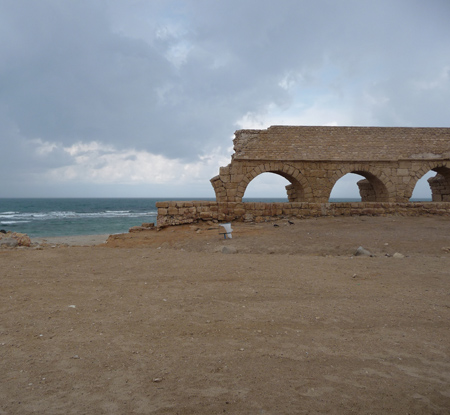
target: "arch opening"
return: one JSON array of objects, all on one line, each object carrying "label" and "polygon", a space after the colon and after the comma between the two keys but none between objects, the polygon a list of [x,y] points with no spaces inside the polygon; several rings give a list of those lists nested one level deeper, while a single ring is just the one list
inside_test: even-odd
[{"label": "arch opening", "polygon": [[411,196],[410,200],[411,202],[430,201],[432,200],[432,193],[430,184],[427,180],[436,176],[436,173],[431,170],[425,174],[417,181]]},{"label": "arch opening", "polygon": [[283,199],[283,201],[289,201],[286,192],[285,187],[291,184],[287,179],[278,174],[274,174],[269,172],[265,172],[257,176],[248,184],[243,197],[243,201],[261,201],[264,199]]},{"label": "arch opening", "polygon": [[414,188],[410,201],[423,201],[444,202],[450,202],[450,168],[442,166],[432,169],[422,176],[417,182]]},{"label": "arch opening", "polygon": [[375,202],[381,202],[388,201],[388,190],[382,181],[375,175],[369,172],[356,170],[348,173],[343,176],[336,181],[330,193],[329,202],[348,201]]},{"label": "arch opening", "polygon": [[256,199],[279,199],[284,199],[283,201],[295,202],[303,200],[304,194],[303,187],[297,179],[289,174],[282,171],[265,171],[255,176],[246,184],[243,192],[241,197],[245,201],[251,198],[253,202]]},{"label": "arch opening", "polygon": [[359,189],[356,183],[361,180],[362,176],[351,173],[348,173],[341,177],[334,185],[330,194],[329,202],[350,201],[362,201],[359,193]]}]

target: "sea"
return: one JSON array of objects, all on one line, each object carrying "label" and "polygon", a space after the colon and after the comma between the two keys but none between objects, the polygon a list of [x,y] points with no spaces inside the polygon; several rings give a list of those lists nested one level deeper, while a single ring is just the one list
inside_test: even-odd
[{"label": "sea", "polygon": [[28,234],[32,237],[44,237],[123,233],[128,231],[129,227],[140,225],[145,222],[156,222],[157,211],[155,203],[164,199],[144,198],[1,198],[0,203],[0,229]]},{"label": "sea", "polygon": [[[0,198],[0,229],[16,232],[25,233],[32,237],[44,237],[107,234],[127,233],[130,227],[140,225],[145,222],[150,223],[156,223],[157,209],[155,205],[157,201],[172,200],[216,200],[209,198],[184,198],[180,199],[174,198]],[[247,202],[287,202],[286,198],[243,198]],[[361,199],[330,199],[331,202],[342,202],[357,201]]]}]

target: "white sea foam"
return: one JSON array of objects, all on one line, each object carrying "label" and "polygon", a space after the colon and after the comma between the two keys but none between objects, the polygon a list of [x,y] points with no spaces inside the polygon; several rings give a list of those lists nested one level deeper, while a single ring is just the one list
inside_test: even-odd
[{"label": "white sea foam", "polygon": [[[75,219],[104,218],[112,218],[117,217],[130,218],[146,216],[154,216],[158,213],[156,211],[144,212],[118,211],[87,212],[61,211],[53,211],[51,212],[30,212],[26,213],[10,212],[4,212],[0,214],[0,219],[5,219],[11,221],[28,221],[41,220],[64,219]],[[4,220],[2,223],[6,223]]]}]

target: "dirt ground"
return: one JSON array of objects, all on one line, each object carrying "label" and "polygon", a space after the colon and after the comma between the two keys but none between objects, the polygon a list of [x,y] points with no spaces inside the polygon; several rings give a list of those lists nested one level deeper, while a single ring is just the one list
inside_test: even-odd
[{"label": "dirt ground", "polygon": [[[45,247],[0,250],[0,414],[433,414],[450,414],[450,217],[324,218],[258,224],[233,224],[233,239],[224,240],[216,225],[189,225],[161,230],[111,236],[106,244],[95,246],[63,246],[61,240],[49,240]],[[369,250],[374,256],[353,256],[359,245]]]}]

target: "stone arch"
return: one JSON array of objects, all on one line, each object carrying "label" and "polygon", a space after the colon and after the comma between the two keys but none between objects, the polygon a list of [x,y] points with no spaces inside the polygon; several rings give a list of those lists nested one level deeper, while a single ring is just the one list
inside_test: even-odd
[{"label": "stone arch", "polygon": [[414,180],[411,180],[410,184],[406,191],[408,199],[410,199],[417,183],[421,177],[430,171],[434,171],[438,174],[428,180],[431,190],[433,202],[450,202],[450,162],[446,161],[440,161],[432,162],[432,161],[424,164],[414,173]]},{"label": "stone arch", "polygon": [[269,162],[271,163],[266,163],[256,166],[245,175],[238,185],[236,196],[237,201],[241,201],[250,182],[256,177],[263,173],[267,172],[277,174],[287,179],[290,183],[286,188],[289,202],[295,202],[304,201],[312,198],[312,189],[307,180],[297,168],[289,164],[277,162]]},{"label": "stone arch", "polygon": [[362,202],[387,202],[392,200],[392,196],[395,191],[395,187],[391,179],[381,170],[371,166],[359,164],[344,166],[332,174],[329,181],[330,185],[327,191],[328,197],[328,201],[332,190],[338,180],[347,174],[351,173],[360,175],[365,178],[357,182]]}]

